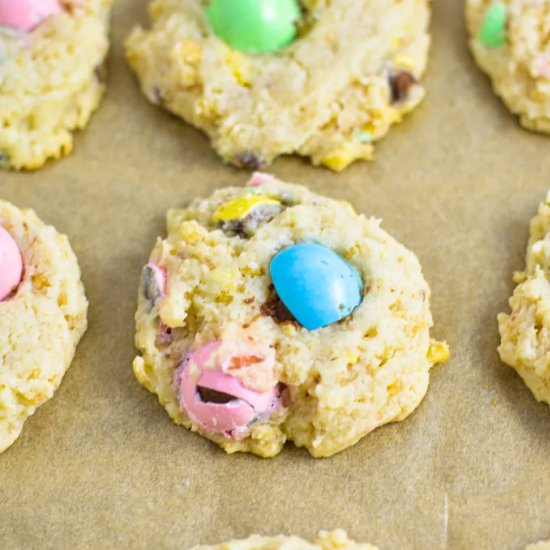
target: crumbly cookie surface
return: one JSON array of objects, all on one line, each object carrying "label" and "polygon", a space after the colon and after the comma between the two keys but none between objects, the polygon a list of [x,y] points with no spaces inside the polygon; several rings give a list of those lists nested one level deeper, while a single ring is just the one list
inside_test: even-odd
[{"label": "crumbly cookie surface", "polygon": [[[521,124],[529,130],[550,133],[550,4],[545,1],[519,0],[467,0],[466,7],[467,22],[470,34],[470,47],[479,66],[491,78],[494,89],[511,111],[519,116]],[[486,47],[479,39],[479,33],[488,10],[496,4],[502,4],[506,11],[505,43],[499,47]]]},{"label": "crumbly cookie surface", "polygon": [[368,544],[357,543],[349,539],[346,533],[340,529],[332,532],[328,532],[324,531],[320,532],[316,540],[310,543],[301,538],[290,536],[278,536],[270,537],[257,535],[253,535],[244,540],[235,540],[225,543],[211,546],[205,545],[197,546],[189,550],[378,550],[375,546]]},{"label": "crumbly cookie surface", "polygon": [[152,103],[161,105],[208,134],[213,146],[225,161],[251,169],[260,168],[282,154],[299,154],[339,172],[356,159],[371,159],[373,152],[373,142],[385,135],[391,126],[420,102],[425,93],[419,81],[425,69],[430,40],[427,30],[430,13],[429,0],[301,0],[304,15],[299,36],[295,42],[275,54],[249,55],[231,49],[212,34],[204,13],[205,1],[155,0],[150,6],[151,30],[135,29],[127,41],[127,57],[140,81],[143,92]]},{"label": "crumbly cookie surface", "polygon": [[[210,198],[194,200],[188,208],[167,213],[168,237],[157,241],[149,261],[166,271],[166,292],[153,291],[142,283],[136,316],[138,357],[134,360],[134,372],[141,383],[156,395],[173,420],[221,445],[227,452],[248,451],[267,458],[279,453],[287,439],[307,448],[314,457],[328,456],[348,448],[379,425],[404,419],[418,406],[427,390],[431,365],[447,360],[447,346],[430,340],[431,315],[429,307],[430,292],[416,257],[379,227],[379,221],[356,214],[350,205],[314,194],[303,187],[285,183],[263,174],[258,187],[227,188],[216,191]],[[219,340],[228,355],[234,342],[245,341],[264,351],[262,355],[274,357],[273,373],[264,364],[251,361],[230,372],[254,390],[273,377],[281,388],[281,401],[275,410],[256,419],[238,439],[210,432],[191,420],[179,401],[177,368],[189,351]],[[357,269],[364,283],[364,294],[358,307],[347,318],[310,332],[278,308],[268,268],[275,253],[295,243],[314,241],[335,251]],[[251,196],[279,200],[282,208],[257,224],[225,225],[215,221],[215,215],[225,203]],[[259,180],[256,174],[250,184]]]},{"label": "crumbly cookie surface", "polygon": [[550,271],[550,193],[539,207],[538,212],[531,222],[529,243],[527,249],[525,271],[514,273],[514,279],[518,284],[509,302],[511,309],[511,314],[500,313],[498,318],[501,340],[499,351],[502,360],[517,371],[538,400],[550,404],[550,362],[548,356],[550,349],[550,283],[548,279]]},{"label": "crumbly cookie surface", "polygon": [[18,437],[26,419],[34,413],[37,407],[53,396],[72,360],[77,345],[86,328],[87,304],[76,258],[66,237],[57,233],[53,227],[44,225],[32,210],[20,210],[6,202],[0,200],[0,226],[4,227],[16,241],[21,252],[24,266],[23,277],[14,295],[0,303],[0,453],[9,447]]},{"label": "crumbly cookie surface", "polygon": [[57,159],[71,152],[73,145],[73,132],[84,128],[99,104],[105,89],[103,64],[109,47],[108,34],[108,22],[111,0],[77,0],[68,3],[66,11],[48,18],[28,33],[16,32],[5,27],[0,27],[0,167],[15,169],[38,169],[49,159]]}]

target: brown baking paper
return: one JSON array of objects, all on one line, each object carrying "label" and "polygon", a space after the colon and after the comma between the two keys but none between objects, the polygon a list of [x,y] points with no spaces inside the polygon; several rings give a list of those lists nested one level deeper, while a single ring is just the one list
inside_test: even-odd
[{"label": "brown baking paper", "polygon": [[376,162],[356,164],[339,176],[294,157],[278,160],[271,171],[283,179],[309,185],[316,192],[351,201],[357,210],[383,219],[383,227],[418,254],[433,292],[434,336],[451,343],[452,360],[433,369],[428,395],[416,412],[403,422],[378,429],[355,446],[329,459],[317,460],[289,444],[278,457],[266,461],[250,455],[228,455],[208,441],[172,423],[154,396],[138,384],[132,373],[134,316],[139,275],[157,236],[164,234],[164,212],[223,186],[244,184],[248,173],[222,165],[203,135],[144,100],[123,58],[122,42],[134,24],[146,22],[146,1],[120,0],[114,9],[109,88],[106,99],[88,129],[77,137],[74,154],[33,174],[0,173],[0,196],[22,207],[32,207],[47,221],[68,235],[79,258],[90,303],[89,329],[57,394],[28,421],[19,440],[0,457],[0,549],[178,548],[258,534],[292,533],[310,538],[320,529],[345,528],[354,538],[379,545],[383,549],[523,549],[527,543],[550,536],[550,407],[537,403],[515,372],[498,361],[496,313],[505,310],[512,290],[512,270],[523,268],[529,221],[550,185],[550,138],[523,131],[493,94],[487,79],[477,70],[467,50],[461,1],[441,0],[434,5],[434,43],[426,83],[429,96],[422,106],[378,145]]}]

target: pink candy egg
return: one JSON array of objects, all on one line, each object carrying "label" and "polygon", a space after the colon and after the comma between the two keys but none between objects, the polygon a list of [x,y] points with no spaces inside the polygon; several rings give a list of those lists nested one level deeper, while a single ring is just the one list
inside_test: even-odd
[{"label": "pink candy egg", "polygon": [[23,266],[21,255],[18,246],[13,238],[4,228],[0,226],[0,302],[11,295],[21,281]]},{"label": "pink candy egg", "polygon": [[274,178],[271,175],[260,172],[254,172],[252,178],[248,181],[247,185],[250,187],[258,187],[269,181]]},{"label": "pink candy egg", "polygon": [[[220,345],[220,342],[213,342],[188,353],[176,372],[176,384],[179,394],[180,404],[192,420],[209,432],[223,434],[227,437],[238,438],[240,433],[244,432],[251,421],[260,414],[266,412],[274,405],[277,396],[275,388],[265,392],[259,392],[248,389],[236,378],[223,372],[219,366],[215,365],[211,369],[206,366],[207,362]],[[198,377],[194,373],[194,369],[198,369]]]},{"label": "pink candy egg", "polygon": [[31,30],[45,19],[64,10],[58,0],[0,0],[0,26],[6,26],[17,30],[26,32]]}]

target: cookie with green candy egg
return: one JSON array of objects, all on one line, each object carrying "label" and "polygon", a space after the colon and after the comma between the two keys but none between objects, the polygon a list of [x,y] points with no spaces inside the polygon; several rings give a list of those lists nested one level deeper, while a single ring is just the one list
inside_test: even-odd
[{"label": "cookie with green candy egg", "polygon": [[420,82],[426,65],[430,38],[427,30],[431,4],[426,0],[335,0],[331,1],[295,0],[154,0],[150,6],[151,29],[135,28],[126,43],[127,57],[139,80],[144,94],[152,103],[160,105],[205,132],[224,161],[250,169],[260,169],[282,154],[298,154],[311,159],[312,163],[340,171],[357,159],[370,160],[373,154],[373,144],[423,99],[424,90]]},{"label": "cookie with green candy egg", "polygon": [[278,454],[287,440],[307,448],[314,457],[330,456],[349,447],[380,425],[406,418],[419,404],[427,391],[431,366],[448,359],[447,345],[431,339],[430,291],[416,256],[382,230],[379,221],[356,213],[349,204],[312,193],[304,187],[286,183],[257,172],[245,188],[222,188],[208,198],[194,200],[187,208],[168,211],[168,237],[158,240],[143,271],[136,321],[138,357],[134,360],[134,372],[139,381],[156,395],[174,421],[217,443],[229,453],[245,450],[267,458]]},{"label": "cookie with green candy egg", "polygon": [[504,102],[512,113],[518,115],[521,125],[529,130],[550,133],[550,50],[547,39],[547,30],[550,24],[550,3],[527,0],[466,0],[466,15],[470,38],[470,47],[478,66],[490,77],[495,92]]}]

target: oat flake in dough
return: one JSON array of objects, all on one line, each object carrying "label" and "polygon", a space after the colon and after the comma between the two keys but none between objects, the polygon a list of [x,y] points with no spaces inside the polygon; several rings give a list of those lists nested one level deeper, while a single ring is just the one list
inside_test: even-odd
[{"label": "oat flake in dough", "polygon": [[514,273],[514,279],[518,284],[509,302],[512,310],[510,314],[500,313],[498,319],[502,345],[498,349],[502,360],[518,372],[532,392],[537,400],[550,404],[550,283],[548,278],[550,273],[550,192],[545,201],[539,207],[538,212],[531,222],[530,235],[526,256],[526,271]]},{"label": "oat flake in dough", "polygon": [[28,33],[17,32],[7,27],[0,27],[0,167],[15,169],[38,169],[49,159],[57,159],[70,153],[73,147],[73,132],[84,128],[99,104],[105,90],[103,65],[109,47],[108,34],[108,20],[112,0],[68,0],[66,11],[46,19]]},{"label": "oat flake in dough", "polygon": [[[230,453],[244,450],[268,458],[280,452],[286,440],[307,448],[314,457],[330,456],[352,445],[378,426],[405,418],[419,405],[428,387],[430,367],[448,358],[447,345],[430,340],[432,321],[429,305],[430,292],[416,256],[381,229],[378,220],[356,214],[350,204],[319,196],[300,186],[285,183],[265,175],[254,175],[252,187],[219,189],[210,198],[194,200],[186,209],[168,211],[168,238],[158,240],[149,260],[166,272],[166,294],[151,290],[151,284],[142,286],[136,315],[138,356],[134,362],[134,371],[139,381],[157,396],[174,421],[214,441]],[[230,438],[208,431],[192,421],[178,400],[179,382],[176,370],[191,349],[200,349],[216,340],[224,342],[220,357],[239,349],[235,342],[245,341],[271,360],[236,369],[231,374],[253,389],[262,391],[273,387],[272,375],[280,384],[281,400],[274,410],[258,417],[239,438]],[[274,293],[268,273],[270,261],[278,250],[301,241],[314,241],[336,251],[359,271],[365,283],[365,294],[359,306],[344,320],[310,332],[292,321],[273,303]],[[212,221],[220,206],[239,197],[253,195],[279,200],[283,208],[252,228]]]},{"label": "oat flake in dough", "polygon": [[205,132],[210,138],[213,146],[225,161],[254,170],[269,163],[281,154],[299,154],[337,171],[342,170],[355,160],[372,158],[373,142],[385,135],[390,127],[416,106],[424,96],[424,90],[418,82],[425,69],[430,40],[427,29],[430,13],[429,0],[302,0],[304,15],[297,40],[275,54],[249,55],[232,49],[211,33],[204,11],[205,2],[201,0],[154,0],[150,6],[151,30],[136,28],[127,41],[127,57],[140,81],[143,92],[152,103],[161,105]]},{"label": "oat flake in dough", "polygon": [[483,45],[478,38],[482,23],[488,9],[498,1],[494,0],[467,0],[466,9],[467,23],[470,35],[470,47],[479,66],[491,78],[494,89],[511,111],[519,116],[521,124],[529,130],[550,133],[550,3],[545,0],[497,0],[506,7],[507,17],[505,36],[505,45],[501,47],[489,48]]},{"label": "oat flake in dough", "polygon": [[76,347],[87,326],[87,303],[76,258],[66,237],[41,221],[32,210],[20,210],[8,203],[0,200],[0,225],[10,233],[17,243],[21,252],[24,266],[23,277],[14,295],[0,303],[0,453],[9,447],[18,437],[26,419],[34,413],[37,407],[53,396],[73,358]]}]

